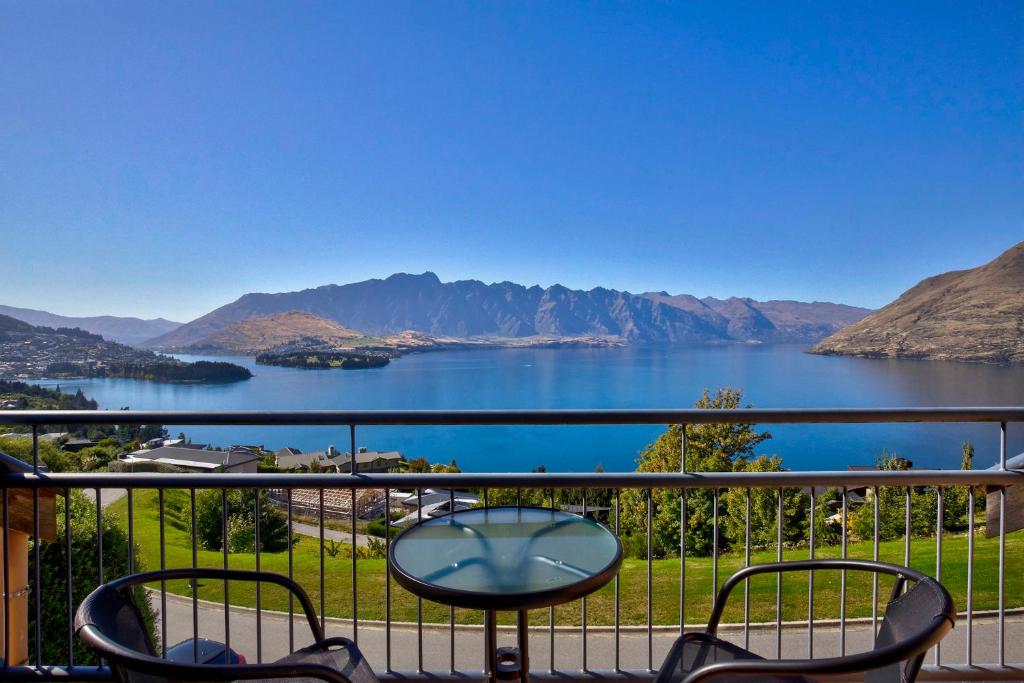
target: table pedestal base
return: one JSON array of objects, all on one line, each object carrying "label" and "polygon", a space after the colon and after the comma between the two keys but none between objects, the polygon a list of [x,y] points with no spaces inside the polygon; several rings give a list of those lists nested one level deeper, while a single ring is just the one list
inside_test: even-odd
[{"label": "table pedestal base", "polygon": [[517,648],[497,648],[497,611],[486,610],[484,616],[485,673],[488,683],[494,683],[499,680],[519,680],[523,683],[529,683],[528,616],[526,610],[517,612]]}]

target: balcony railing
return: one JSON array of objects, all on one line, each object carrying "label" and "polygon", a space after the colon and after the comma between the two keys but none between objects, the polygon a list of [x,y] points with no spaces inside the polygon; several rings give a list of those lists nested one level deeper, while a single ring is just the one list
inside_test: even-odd
[{"label": "balcony railing", "polygon": [[[749,565],[755,550],[781,560],[824,553],[846,557],[849,547],[847,516],[851,489],[872,491],[873,538],[869,545],[874,560],[892,548],[879,540],[879,490],[895,486],[905,492],[902,562],[912,562],[912,544],[934,544],[934,566],[919,568],[940,578],[966,584],[957,604],[960,615],[954,635],[930,653],[920,678],[931,680],[1018,680],[1024,678],[1024,624],[1007,605],[1007,487],[1024,485],[1024,471],[1007,469],[1007,423],[1024,421],[1024,408],[916,408],[908,409],[768,410],[356,411],[254,412],[0,411],[0,423],[32,428],[34,462],[30,471],[5,473],[2,484],[5,554],[10,502],[16,492],[31,491],[35,532],[38,537],[40,491],[94,490],[97,539],[94,557],[72,557],[70,506],[65,506],[64,542],[67,560],[62,588],[66,609],[63,633],[41,632],[41,544],[34,544],[34,574],[29,576],[30,608],[35,617],[28,666],[7,665],[0,675],[9,680],[43,679],[108,680],[109,669],[74,662],[73,610],[82,595],[73,595],[72,576],[85,565],[101,580],[116,579],[105,567],[103,490],[127,489],[125,526],[129,548],[139,545],[136,503],[142,491],[157,491],[159,568],[198,565],[195,513],[197,491],[220,490],[225,512],[229,490],[283,490],[289,536],[299,523],[290,491],[311,489],[320,497],[340,489],[354,497],[365,489],[422,493],[425,489],[481,491],[484,503],[494,491],[542,491],[553,506],[557,489],[580,491],[583,510],[602,491],[610,498],[605,522],[619,533],[623,498],[637,492],[646,504],[644,548],[602,599],[600,613],[588,612],[588,598],[571,607],[551,609],[529,628],[534,679],[651,679],[672,639],[709,610],[713,594],[699,576],[710,565],[712,587],[726,579],[728,565]],[[46,424],[334,425],[348,428],[352,453],[358,452],[358,428],[367,426],[684,424],[679,472],[640,473],[300,474],[48,473],[39,469],[38,435]],[[899,422],[985,422],[999,424],[999,458],[994,469],[961,471],[687,472],[686,426],[711,423],[895,423]],[[383,585],[360,589],[359,554],[353,550],[344,575],[340,574],[325,537],[338,530],[324,519],[322,502],[311,533],[319,543],[313,580],[304,585],[319,601],[320,618],[331,635],[347,635],[359,644],[382,679],[429,678],[446,681],[481,677],[483,636],[472,615],[447,609],[446,616],[416,599],[413,622],[393,620],[396,602],[410,600],[392,581],[385,559]],[[767,656],[825,656],[870,648],[879,619],[879,579],[870,586],[870,617],[850,618],[848,605],[867,602],[866,594],[851,595],[844,572],[838,582],[807,576],[807,585],[795,592],[779,580],[757,612],[775,617],[753,621],[751,586],[746,585],[742,609],[720,633]],[[258,588],[252,609],[241,608],[248,598],[224,592],[217,604],[163,584],[152,589],[162,647],[184,638],[206,636],[221,639],[253,660],[274,658],[297,646],[293,610],[268,609]],[[655,582],[653,491],[668,491],[683,501],[697,489],[713,492],[713,548],[708,559],[695,559],[682,532],[677,540],[678,562],[658,565],[662,576]],[[826,550],[816,538],[813,521],[801,543],[785,540],[787,492],[804,490],[809,501],[809,519],[816,520],[818,496],[828,487],[839,491],[843,524],[840,544]],[[968,486],[966,557],[943,573],[943,492]],[[976,566],[974,513],[977,486],[996,492],[1000,514],[995,566]],[[742,546],[727,557],[719,553],[719,498],[732,490],[742,494],[746,512]],[[167,552],[167,492],[186,491],[191,517],[188,554]],[[757,549],[751,539],[751,492],[774,491],[775,542]],[[924,488],[937,490],[933,538],[913,536],[910,491]],[[222,566],[268,568],[256,522],[255,554],[232,555],[224,542]],[[974,603],[980,567],[987,589],[995,582],[996,608],[981,610]],[[43,638],[63,640],[63,660],[43,661]],[[838,615],[821,616],[822,591],[838,602]],[[295,545],[289,541],[281,566],[295,576]],[[359,528],[355,509],[343,529],[355,542]],[[11,633],[11,600],[4,600],[4,633]],[[5,562],[3,595],[16,590]],[[670,597],[665,595],[665,567],[672,570]],[[254,520],[260,520],[261,496],[255,495]],[[807,609],[792,620],[792,601]],[[686,505],[680,505],[681,529],[686,529]],[[1024,595],[1013,594],[1013,608],[1024,602]],[[386,524],[392,521],[389,505],[385,505]],[[128,570],[133,572],[133,553],[128,553]]]}]

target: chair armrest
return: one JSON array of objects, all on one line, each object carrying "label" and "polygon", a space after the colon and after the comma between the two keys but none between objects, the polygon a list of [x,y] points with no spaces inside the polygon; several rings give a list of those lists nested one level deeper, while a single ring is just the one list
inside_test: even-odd
[{"label": "chair armrest", "polygon": [[[241,679],[284,678],[312,677],[330,683],[352,683],[341,672],[328,666],[308,663],[227,664],[201,664],[174,662],[160,657],[130,650],[110,640],[91,626],[84,626],[79,631],[79,635],[89,646],[99,650],[114,663],[126,669],[183,681],[233,681]],[[333,638],[324,643],[329,643],[339,639]]]},{"label": "chair armrest", "polygon": [[200,567],[159,570],[130,575],[105,584],[107,588],[118,589],[129,586],[160,581],[191,579],[235,580],[272,583],[283,587],[297,598],[316,641],[322,641],[325,637],[311,600],[306,592],[293,580],[278,573],[248,570],[208,568]]},{"label": "chair armrest", "polygon": [[873,650],[837,657],[801,660],[797,659],[767,660],[741,660],[711,664],[692,671],[681,683],[699,683],[724,676],[824,677],[866,672],[901,662],[924,653],[930,647],[940,640],[953,628],[953,622],[946,614],[934,616],[929,625],[914,637]]},{"label": "chair armrest", "polygon": [[736,572],[726,580],[716,597],[706,632],[711,635],[715,635],[729,595],[739,583],[755,575],[796,571],[837,570],[855,570],[889,574],[902,579],[909,578],[915,581],[919,581],[927,577],[915,570],[887,563],[866,560],[844,559],[820,559],[816,560],[801,560],[752,565]]}]

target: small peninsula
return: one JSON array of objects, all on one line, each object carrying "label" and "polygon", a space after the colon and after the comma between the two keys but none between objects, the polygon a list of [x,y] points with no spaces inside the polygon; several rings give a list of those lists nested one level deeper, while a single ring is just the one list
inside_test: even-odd
[{"label": "small peninsula", "polygon": [[168,356],[106,340],[101,336],[76,328],[52,328],[34,325],[0,314],[0,377],[25,380],[48,378],[53,379],[101,377],[117,377],[163,382],[211,383],[246,380],[252,376],[248,369],[228,362],[214,361],[185,362]]}]

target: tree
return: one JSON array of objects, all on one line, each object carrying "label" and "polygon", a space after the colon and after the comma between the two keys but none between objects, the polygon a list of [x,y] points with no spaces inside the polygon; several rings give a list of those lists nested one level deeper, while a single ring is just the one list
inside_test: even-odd
[{"label": "tree", "polygon": [[[255,514],[256,494],[252,489],[228,491],[226,498],[227,508],[228,552],[255,552]],[[196,507],[196,535],[199,545],[204,549],[218,551],[223,549],[224,497],[220,490],[207,490],[197,494]],[[266,491],[260,491],[260,551],[265,552],[280,552],[288,548],[287,515],[271,501]]]},{"label": "tree", "polygon": [[[945,488],[943,492],[943,529],[950,531],[960,531],[966,529],[969,523],[969,516],[973,514],[973,510],[968,510],[970,486],[951,486]],[[962,449],[961,470],[973,470],[973,461],[975,450],[971,441],[963,442]],[[984,500],[984,495],[975,497],[976,506],[978,500]]]},{"label": "tree", "polygon": [[[752,424],[702,424],[685,426],[686,434],[687,472],[714,472],[731,471],[737,458],[753,456],[755,447],[772,436],[768,432],[757,432]],[[714,493],[708,489],[687,490],[687,515],[686,544],[688,553],[704,556],[711,554],[714,546]],[[660,489],[653,492],[653,538],[656,555],[675,554],[679,549],[681,498],[680,491]],[[649,444],[639,456],[637,472],[680,472],[683,425],[671,425],[653,444]],[[628,489],[622,493],[622,529],[625,534],[646,534],[646,493]],[[698,409],[735,409],[741,407],[742,391],[730,388],[719,388],[713,395],[706,389],[695,405]],[[719,532],[720,549],[726,540]]]},{"label": "tree", "polygon": [[[98,576],[98,565],[94,560],[97,555],[96,513],[95,504],[79,490],[70,490],[70,497],[70,530],[72,566],[72,606],[75,611],[83,599],[102,582],[129,574],[129,552],[134,555],[134,573],[145,569],[140,560],[137,548],[129,548],[127,537],[112,514],[103,514],[103,577]],[[43,542],[40,546],[40,584],[37,588],[41,602],[41,654],[44,662],[68,661],[65,639],[52,635],[64,632],[67,626],[68,608],[65,590],[68,562],[65,541],[65,508],[69,503],[63,496],[57,499],[57,539],[55,543]],[[134,596],[153,643],[159,643],[155,627],[155,614],[146,591],[139,587],[134,590]],[[94,665],[98,663],[96,656],[76,637],[73,646],[74,663],[82,665]],[[35,609],[30,609],[29,614],[30,652],[34,651]],[[35,552],[29,552],[29,576],[34,574]]]},{"label": "tree", "polygon": [[[765,488],[751,488],[750,493],[750,543],[753,548],[767,548],[777,545],[778,523],[778,490]],[[783,499],[783,542],[789,544],[800,543],[808,537],[810,499],[808,495],[797,489],[784,489],[782,493]],[[746,489],[729,489],[722,496],[725,512],[723,520],[727,545],[739,546],[744,543],[746,531]],[[767,456],[762,455],[752,459],[738,457],[734,464],[733,471],[768,472],[783,472],[782,457],[777,455]],[[818,510],[823,509],[819,503]]]}]

